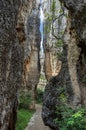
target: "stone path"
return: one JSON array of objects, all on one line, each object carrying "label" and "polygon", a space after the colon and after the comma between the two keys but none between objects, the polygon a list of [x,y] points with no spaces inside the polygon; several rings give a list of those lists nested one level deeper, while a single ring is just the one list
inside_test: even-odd
[{"label": "stone path", "polygon": [[28,125],[25,130],[50,130],[49,127],[45,126],[43,123],[41,116],[41,112],[42,108],[41,105],[36,105],[36,112],[35,113],[28,124]]}]

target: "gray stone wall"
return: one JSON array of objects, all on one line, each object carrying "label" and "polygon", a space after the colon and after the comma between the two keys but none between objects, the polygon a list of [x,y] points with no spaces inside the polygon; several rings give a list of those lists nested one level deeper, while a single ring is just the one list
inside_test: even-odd
[{"label": "gray stone wall", "polygon": [[68,12],[67,23],[67,27],[65,31],[64,40],[63,54],[62,61],[62,67],[60,73],[55,77],[50,80],[46,86],[46,87],[43,100],[43,110],[42,114],[45,124],[56,130],[58,129],[58,125],[57,125],[53,122],[55,118],[60,118],[56,114],[55,112],[56,106],[58,107],[60,103],[59,98],[59,89],[60,87],[64,89],[65,91],[66,96],[67,100],[66,104],[70,107],[74,108],[75,110],[77,107],[81,107],[86,104],[86,83],[82,81],[84,80],[83,79],[86,74],[86,66],[85,68],[86,62],[86,55],[85,51],[86,47],[86,36],[83,34],[85,34],[86,26],[86,14],[85,16],[86,8],[86,2],[83,0],[79,1],[81,0],[73,1],[75,0],[59,0],[64,3],[65,7],[69,10]]},{"label": "gray stone wall", "polygon": [[[22,5],[24,9],[24,7],[25,3],[30,1],[10,0],[1,0],[0,3],[0,130],[15,130],[15,124],[17,115],[16,114],[18,102],[17,99],[17,92],[20,87],[21,87],[22,83],[23,68],[24,56],[24,52],[22,46],[19,41],[17,37],[19,32],[18,33],[18,29],[16,32],[17,24],[18,24],[19,12],[20,14],[22,9]],[[25,8],[32,8],[32,5],[31,7],[33,1],[26,5]]]}]

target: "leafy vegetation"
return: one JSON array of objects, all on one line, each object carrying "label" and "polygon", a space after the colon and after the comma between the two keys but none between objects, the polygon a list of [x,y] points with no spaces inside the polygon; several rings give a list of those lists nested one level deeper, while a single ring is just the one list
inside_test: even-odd
[{"label": "leafy vegetation", "polygon": [[18,110],[17,118],[18,116],[16,126],[16,130],[24,130],[31,118],[34,112],[29,110],[27,110],[23,108],[21,109]]},{"label": "leafy vegetation", "polygon": [[57,1],[53,0],[51,7],[51,11],[54,12],[55,12],[56,8],[56,2]]},{"label": "leafy vegetation", "polygon": [[64,46],[63,41],[64,40],[61,39],[57,40],[57,42],[55,44],[58,49],[57,54],[58,58],[61,58],[63,53],[63,44]]},{"label": "leafy vegetation", "polygon": [[40,78],[41,80],[45,80],[45,76],[43,75],[41,75]]},{"label": "leafy vegetation", "polygon": [[30,105],[32,101],[31,97],[30,92],[26,91],[25,93],[25,91],[21,91],[19,97],[19,110],[20,108],[29,109],[29,105]]},{"label": "leafy vegetation", "polygon": [[37,94],[36,101],[38,104],[42,104],[43,92],[43,90],[41,89],[37,89]]},{"label": "leafy vegetation", "polygon": [[82,82],[86,84],[86,74],[85,74],[82,79]]},{"label": "leafy vegetation", "polygon": [[[56,0],[53,0],[50,7],[50,12],[46,14],[46,22],[45,27],[44,31],[45,29],[45,34],[52,33],[52,35],[55,40],[55,44],[54,45],[56,49],[57,47],[57,56],[60,60],[62,58],[63,50],[63,44],[64,46],[63,38],[65,30],[64,29],[60,29],[60,26],[62,26],[62,17],[67,17],[67,14],[64,10],[62,2],[61,4],[61,8],[59,9],[56,8],[56,4],[57,4]],[[57,23],[58,26],[56,26]]]},{"label": "leafy vegetation", "polygon": [[[22,91],[20,92],[19,101],[19,107],[17,117],[18,117],[17,120],[16,126],[16,130],[24,130],[30,120],[33,115],[34,111],[31,111],[29,108],[29,106],[32,100],[31,101],[31,97],[30,92],[26,91]],[[37,95],[36,102],[41,104],[42,102],[43,90],[39,89],[37,89]]]},{"label": "leafy vegetation", "polygon": [[64,88],[60,88],[58,89],[59,93],[59,102],[60,100],[59,106],[56,107],[56,113],[58,118],[57,118],[53,121],[58,125],[59,129],[60,130],[86,130],[86,109],[85,105],[83,108],[72,109],[74,108],[68,107],[67,102],[67,95],[66,97]]},{"label": "leafy vegetation", "polygon": [[31,104],[31,99],[30,92],[26,91],[21,91],[19,95],[19,105],[17,117],[16,130],[24,130],[32,116],[33,116],[34,111],[31,111],[29,108],[30,102]]},{"label": "leafy vegetation", "polygon": [[86,130],[86,108],[85,107],[83,108],[78,108],[77,110],[73,110],[73,109],[66,106],[66,105],[62,105],[58,107],[57,106],[56,113],[60,118],[56,118],[55,121],[55,123],[59,126],[59,130]]},{"label": "leafy vegetation", "polygon": [[[27,90],[26,92],[22,91],[20,92],[19,101],[19,109],[24,108],[25,109],[29,109],[29,107],[32,101],[30,91],[28,92]],[[43,90],[39,88],[38,88],[36,92],[36,103],[41,104],[42,104],[43,92]],[[43,76],[42,78],[44,78]]]}]

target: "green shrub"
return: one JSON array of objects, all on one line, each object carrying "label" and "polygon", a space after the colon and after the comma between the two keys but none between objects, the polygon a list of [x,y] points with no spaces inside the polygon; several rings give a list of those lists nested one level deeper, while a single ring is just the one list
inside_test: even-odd
[{"label": "green shrub", "polygon": [[31,97],[30,92],[26,91],[28,92],[21,91],[19,95],[19,109],[22,108],[29,109],[29,105],[30,105],[32,100]]},{"label": "green shrub", "polygon": [[56,108],[56,112],[57,118],[53,121],[58,125],[59,129],[60,130],[86,130],[86,106],[82,107],[84,108],[80,108],[74,109],[72,108],[67,105],[67,101],[68,97],[67,96],[64,88],[63,87],[59,87],[61,88],[57,88],[59,89],[57,90],[59,95],[58,100],[59,98],[59,104]]},{"label": "green shrub", "polygon": [[[25,109],[29,109],[29,107],[32,101],[31,96],[30,90],[29,93],[27,90],[26,92],[22,91],[21,91],[19,95],[19,109],[24,108]],[[36,94],[36,103],[42,104],[40,103],[42,103],[43,91],[43,90],[38,88]]]},{"label": "green shrub", "polygon": [[40,79],[45,80],[45,76],[43,74],[42,76],[41,74]]},{"label": "green shrub", "polygon": [[16,130],[24,130],[27,125],[28,125],[28,123],[30,120],[34,112],[29,110],[23,109],[19,109],[18,112],[17,117]]},{"label": "green shrub", "polygon": [[37,93],[36,100],[37,103],[42,104],[43,92],[43,90],[39,89],[37,89]]},{"label": "green shrub", "polygon": [[82,79],[82,82],[86,84],[86,74],[85,74]]},{"label": "green shrub", "polygon": [[29,106],[31,102],[31,99],[30,92],[22,90],[21,90],[19,94],[19,108],[17,113],[17,117],[16,130],[24,130],[32,116],[34,112],[34,111],[29,110]]},{"label": "green shrub", "polygon": [[56,114],[61,118],[57,118],[54,120],[57,125],[59,126],[59,130],[86,130],[86,107],[82,108],[78,108],[77,110],[73,110],[73,109],[68,107],[65,105],[60,105],[60,106],[56,108]]}]

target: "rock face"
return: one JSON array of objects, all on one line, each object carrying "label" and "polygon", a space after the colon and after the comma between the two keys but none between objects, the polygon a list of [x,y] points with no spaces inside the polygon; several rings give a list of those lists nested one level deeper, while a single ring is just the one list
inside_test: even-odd
[{"label": "rock face", "polygon": [[[17,36],[19,32],[17,34],[16,30],[17,20],[19,12],[21,12],[22,5],[23,7],[25,2],[26,1],[14,0],[16,1],[12,0],[1,0],[0,3],[0,130],[15,130],[16,115],[17,105],[18,104],[17,99],[17,91],[19,87],[20,87],[22,82],[23,68],[24,52],[23,54],[22,46],[23,45],[19,44]],[[32,8],[32,6],[30,4],[31,3],[33,3],[33,1],[31,1],[28,6],[26,7]],[[19,39],[19,41],[23,41],[21,40]],[[26,2],[28,2],[27,0]]]},{"label": "rock face", "polygon": [[15,0],[15,3],[13,0],[11,1],[4,1],[4,2],[1,0],[0,3],[0,39],[0,130],[5,130],[9,129],[10,130],[15,129],[16,112],[17,104],[17,90],[18,88],[21,84],[22,76],[21,78],[23,66],[22,63],[23,58],[22,57],[22,51],[21,47],[18,42],[18,40],[16,36],[16,25],[18,10],[19,12],[20,1]]},{"label": "rock face", "polygon": [[26,86],[29,87],[33,86],[33,85],[38,83],[38,81],[40,73],[40,61],[39,57],[40,45],[40,36],[39,25],[39,21],[38,14],[37,10],[33,10],[31,14],[28,16],[27,25],[27,42],[28,42],[26,46],[25,47],[27,46],[29,49],[27,50],[30,50],[26,52],[25,58],[25,62],[24,66],[25,70],[25,74]]},{"label": "rock face", "polygon": [[[83,105],[86,104],[86,77],[85,79],[86,73],[86,55],[85,51],[86,45],[86,34],[85,36],[86,30],[86,14],[85,16],[86,8],[86,2],[83,0],[82,1],[76,0],[78,1],[70,0],[61,0],[61,2],[63,2],[65,6],[69,11],[68,15],[67,26],[65,33],[64,40],[64,44],[62,61],[62,65],[60,73],[56,77],[52,78],[46,86],[46,87],[43,100],[43,110],[42,114],[45,124],[49,126],[55,130],[58,130],[58,126],[54,123],[54,119],[56,118],[56,114],[55,112],[56,106],[60,105],[59,104],[59,89],[60,87],[65,89],[67,97],[67,102],[71,107],[75,108]],[[59,118],[58,115],[57,117]]]},{"label": "rock face", "polygon": [[58,58],[57,52],[58,53],[62,53],[59,51],[62,51],[62,47],[60,46],[58,47],[59,42],[61,42],[60,37],[62,38],[63,36],[64,31],[66,24],[66,19],[64,15],[62,14],[66,12],[65,11],[61,6],[59,1],[47,0],[47,1],[45,0],[44,6],[43,7],[45,16],[44,29],[44,43],[45,59],[45,69],[46,79],[49,80],[52,76],[56,76],[59,72],[61,68],[61,62]]},{"label": "rock face", "polygon": [[[45,88],[45,90],[43,98],[43,104],[42,115],[45,125],[47,125],[51,128],[55,130],[58,130],[58,126],[55,124],[54,119],[58,117],[57,116],[55,112],[56,108],[56,106],[58,106],[60,102],[59,103],[59,98],[60,94],[59,91],[60,89],[64,89],[64,87],[66,92],[67,92],[68,99],[68,103],[69,101],[70,103],[73,96],[73,93],[72,86],[69,73],[67,59],[67,44],[66,46],[65,44],[63,53],[62,62],[61,70],[58,75],[59,76],[52,77],[49,81]],[[65,89],[65,85],[66,83],[66,87]]]},{"label": "rock face", "polygon": [[26,24],[28,16],[31,12],[32,10],[36,5],[36,1],[34,0],[31,1],[27,0],[23,0],[19,10],[17,24],[16,28],[17,32],[17,36],[19,40],[19,42],[23,44],[26,40],[26,28],[27,28]]},{"label": "rock face", "polygon": [[[17,35],[21,44],[23,48],[24,58],[23,63],[24,61],[24,66],[23,77],[22,75],[23,79],[23,84],[21,85],[29,89],[32,89],[32,94],[31,94],[33,102],[31,106],[34,109],[35,106],[34,105],[35,102],[34,102],[36,90],[37,85],[39,81],[40,71],[40,58],[39,54],[40,48],[40,34],[39,27],[40,29],[39,25],[40,27],[39,11],[38,6],[39,6],[38,2],[33,0],[34,1],[25,0],[27,1],[23,1],[21,8],[20,6],[20,11],[18,15],[18,19],[16,28],[17,30]],[[32,8],[27,8],[30,6]]]},{"label": "rock face", "polygon": [[86,15],[85,16],[86,8],[86,2],[84,0],[80,1],[74,2],[74,0],[67,0],[69,1],[64,1],[64,5],[68,8],[69,12],[68,25],[67,32],[66,36],[70,36],[66,39],[65,37],[65,41],[68,45],[68,57],[67,55],[68,61],[69,71],[73,88],[74,94],[73,101],[73,105],[77,106],[78,105],[82,105],[86,103],[86,82],[85,78],[86,74],[86,61],[85,59],[86,55],[85,51],[86,45]]},{"label": "rock face", "polygon": [[35,98],[37,85],[39,81],[40,73],[40,42],[41,40],[39,27],[40,25],[39,12],[38,8],[35,7],[28,16],[26,24],[27,29],[26,31],[27,35],[26,33],[27,40],[25,44],[24,45],[25,54],[24,57],[24,83],[26,87],[32,90],[32,95],[31,93],[32,98],[32,102],[31,107],[33,109],[35,109]]}]

